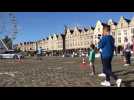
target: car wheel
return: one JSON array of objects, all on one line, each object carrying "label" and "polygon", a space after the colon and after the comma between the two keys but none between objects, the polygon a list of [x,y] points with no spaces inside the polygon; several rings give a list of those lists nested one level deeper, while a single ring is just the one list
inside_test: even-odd
[{"label": "car wheel", "polygon": [[1,59],[4,57],[0,56],[0,60]]},{"label": "car wheel", "polygon": [[12,58],[17,59],[18,59],[18,56],[16,55]]}]

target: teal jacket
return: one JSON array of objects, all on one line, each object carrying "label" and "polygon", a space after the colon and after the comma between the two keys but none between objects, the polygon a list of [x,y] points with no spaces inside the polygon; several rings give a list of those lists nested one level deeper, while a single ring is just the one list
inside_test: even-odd
[{"label": "teal jacket", "polygon": [[95,59],[95,51],[93,50],[88,50],[88,55],[89,61],[93,62]]}]

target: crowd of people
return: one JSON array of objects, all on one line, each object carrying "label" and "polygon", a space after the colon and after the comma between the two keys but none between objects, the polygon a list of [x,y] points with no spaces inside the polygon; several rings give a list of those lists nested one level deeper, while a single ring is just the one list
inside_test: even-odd
[{"label": "crowd of people", "polygon": [[[112,61],[115,50],[115,42],[114,38],[110,34],[110,27],[108,26],[104,26],[102,36],[100,37],[99,35],[98,39],[98,43],[96,47],[99,51],[101,56],[102,68],[102,73],[97,76],[101,77],[105,77],[105,81],[100,83],[102,84],[100,85],[107,86],[111,86],[110,79],[110,77],[113,77],[116,81],[117,87],[120,87],[121,85],[122,79],[118,78],[117,76],[113,74],[112,69]],[[124,61],[124,66],[128,66],[131,65],[131,53],[132,49],[134,51],[134,35],[132,41],[132,46],[133,48],[131,48],[131,45],[126,36],[124,39],[124,45],[123,49]],[[94,64],[95,60],[95,45],[93,44],[92,43],[88,52],[89,65],[92,70],[90,71],[92,71],[90,75],[95,75],[96,71],[95,73],[95,68]]]}]

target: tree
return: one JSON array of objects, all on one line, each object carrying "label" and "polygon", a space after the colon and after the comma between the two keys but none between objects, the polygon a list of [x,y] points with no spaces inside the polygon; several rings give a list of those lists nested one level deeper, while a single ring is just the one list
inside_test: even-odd
[{"label": "tree", "polygon": [[3,40],[3,41],[8,48],[8,49],[12,49],[12,39],[7,36],[5,36]]}]

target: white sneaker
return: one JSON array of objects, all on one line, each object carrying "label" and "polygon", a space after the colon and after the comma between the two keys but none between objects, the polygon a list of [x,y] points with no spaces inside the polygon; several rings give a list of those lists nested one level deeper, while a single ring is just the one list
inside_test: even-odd
[{"label": "white sneaker", "polygon": [[91,74],[90,72],[90,76],[93,76],[94,75],[93,71]]},{"label": "white sneaker", "polygon": [[105,80],[106,81],[100,83],[102,84],[100,85],[108,87],[111,86],[110,82]]},{"label": "white sneaker", "polygon": [[118,88],[119,87],[121,86],[122,79],[117,79],[116,83]]},{"label": "white sneaker", "polygon": [[102,73],[97,76],[101,77],[105,77],[107,76],[103,73]]},{"label": "white sneaker", "polygon": [[124,66],[129,66],[131,64],[124,64]]}]

